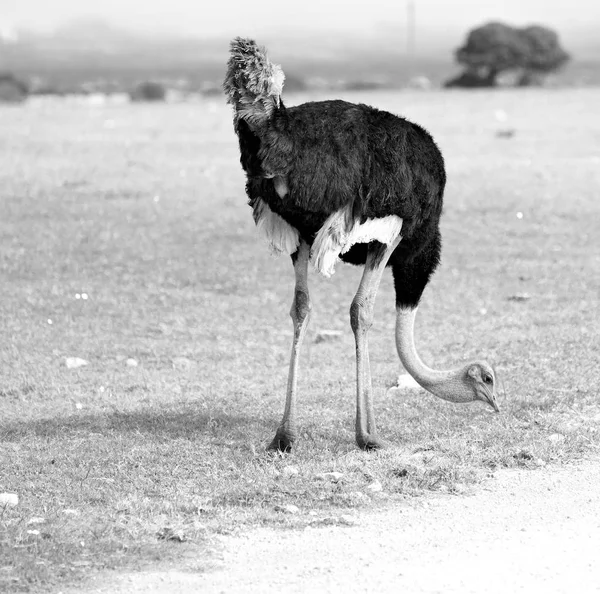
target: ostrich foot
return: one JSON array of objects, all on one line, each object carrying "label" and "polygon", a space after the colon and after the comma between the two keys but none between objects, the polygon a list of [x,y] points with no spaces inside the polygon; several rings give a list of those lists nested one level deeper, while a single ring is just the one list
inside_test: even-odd
[{"label": "ostrich foot", "polygon": [[296,432],[287,428],[283,428],[279,427],[274,438],[266,450],[273,451],[278,451],[284,453],[290,453],[292,450],[292,446],[296,439]]},{"label": "ostrich foot", "polygon": [[380,438],[375,434],[370,435],[368,434],[356,434],[356,442],[359,447],[360,448],[366,451],[372,451],[382,449],[387,447],[387,443]]}]

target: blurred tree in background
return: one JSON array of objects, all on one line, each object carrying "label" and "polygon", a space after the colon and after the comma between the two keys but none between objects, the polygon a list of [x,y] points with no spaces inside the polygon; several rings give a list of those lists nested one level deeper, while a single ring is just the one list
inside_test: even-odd
[{"label": "blurred tree in background", "polygon": [[29,94],[29,88],[27,84],[10,73],[0,73],[0,102],[7,103],[20,103],[26,100]]},{"label": "blurred tree in background", "polygon": [[459,64],[466,66],[468,70],[482,71],[493,79],[501,72],[515,67],[520,64],[527,50],[525,41],[516,29],[501,23],[490,23],[472,30],[468,35],[466,44],[456,51],[456,58]]},{"label": "blurred tree in background", "polygon": [[527,41],[527,52],[524,63],[524,71],[521,80],[521,84],[525,84],[529,78],[533,81],[543,78],[545,74],[556,70],[565,64],[570,58],[569,54],[561,47],[557,33],[548,28],[540,26],[530,26],[520,31]]},{"label": "blurred tree in background", "polygon": [[465,67],[465,72],[448,82],[445,86],[462,86],[469,87],[497,85],[497,77],[505,71],[518,71],[517,84],[522,85],[541,84],[546,74],[559,68],[569,60],[569,56],[561,46],[557,33],[546,27],[535,25],[520,29],[498,22],[492,22],[469,31],[465,45],[456,50],[455,56],[458,63]]},{"label": "blurred tree in background", "polygon": [[163,84],[153,81],[146,81],[138,84],[130,93],[131,100],[137,102],[150,102],[165,101],[167,92],[167,90]]}]

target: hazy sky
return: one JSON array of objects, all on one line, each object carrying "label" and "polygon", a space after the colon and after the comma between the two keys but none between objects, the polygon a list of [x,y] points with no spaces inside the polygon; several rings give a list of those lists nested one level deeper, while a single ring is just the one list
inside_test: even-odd
[{"label": "hazy sky", "polygon": [[[406,0],[241,0],[93,0],[0,0],[0,27],[7,22],[47,28],[68,20],[84,17],[99,17],[136,29],[178,31],[198,35],[221,35],[268,33],[299,31],[359,31],[373,34],[380,30],[390,30],[405,23]],[[540,22],[556,27],[570,38],[576,30],[600,28],[600,0],[415,0],[418,26],[424,31],[446,33],[450,30],[463,31],[486,20],[495,19],[521,24]]]}]

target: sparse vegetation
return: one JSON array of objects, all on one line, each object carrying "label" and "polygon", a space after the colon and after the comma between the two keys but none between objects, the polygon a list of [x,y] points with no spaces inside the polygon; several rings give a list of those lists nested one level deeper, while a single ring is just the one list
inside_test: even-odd
[{"label": "sparse vegetation", "polygon": [[[468,94],[450,100],[442,93],[354,94],[347,97],[409,116],[432,130],[447,159],[449,179],[442,229],[445,244],[443,263],[423,298],[417,339],[425,360],[445,368],[482,354],[495,365],[502,384],[501,416],[480,408],[449,405],[419,392],[387,392],[400,372],[394,345],[394,297],[390,274],[383,280],[370,342],[380,432],[391,447],[375,455],[357,451],[353,440],[354,345],[347,309],[361,272],[341,264],[332,280],[310,277],[314,309],[300,374],[301,441],[290,457],[265,454],[281,414],[292,329],[288,316],[293,274],[288,259],[273,260],[255,234],[227,106],[222,101],[136,108],[120,105],[82,106],[57,102],[41,111],[27,104],[23,110],[0,110],[0,126],[12,143],[0,149],[8,166],[1,171],[3,232],[0,236],[0,469],[0,492],[19,494],[19,506],[0,509],[0,591],[57,591],[56,584],[85,578],[98,569],[175,562],[183,555],[209,564],[212,535],[263,524],[297,528],[354,510],[372,509],[432,490],[460,491],[501,467],[565,463],[598,449],[600,443],[598,277],[597,234],[599,170],[595,148],[600,124],[594,116],[598,91],[558,91],[540,98],[517,90],[502,95],[502,107],[515,134],[509,139],[496,139],[498,95]],[[341,337],[315,343],[317,330],[342,330]],[[565,108],[573,115],[548,127],[548,119]],[[90,364],[68,370],[66,357],[80,357]],[[295,504],[297,514],[280,510]],[[321,473],[341,472],[337,479]]]}]

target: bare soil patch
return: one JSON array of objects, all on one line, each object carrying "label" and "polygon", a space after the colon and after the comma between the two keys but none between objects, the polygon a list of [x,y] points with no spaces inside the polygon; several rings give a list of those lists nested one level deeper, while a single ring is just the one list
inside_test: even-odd
[{"label": "bare soil patch", "polygon": [[282,590],[289,592],[340,592],[475,593],[536,592],[555,593],[600,591],[600,566],[597,559],[600,543],[600,459],[593,459],[572,466],[531,471],[513,469],[500,471],[473,493],[457,496],[439,494],[412,500],[384,512],[357,514],[358,525],[349,527],[333,526],[287,531],[265,528],[252,530],[240,536],[221,537],[222,552],[215,554],[218,567],[201,575],[182,569],[126,574],[97,580],[97,585],[86,592],[109,593],[209,593],[232,592],[259,593]]}]

